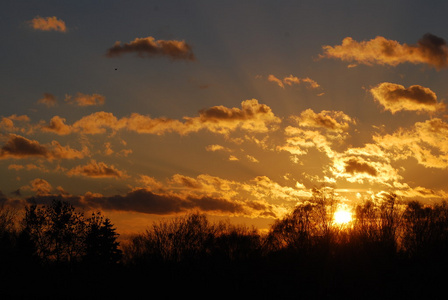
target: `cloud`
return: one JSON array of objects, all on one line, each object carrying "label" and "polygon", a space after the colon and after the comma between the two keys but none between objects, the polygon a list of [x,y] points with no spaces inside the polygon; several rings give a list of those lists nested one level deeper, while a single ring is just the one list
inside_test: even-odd
[{"label": "cloud", "polygon": [[307,109],[300,114],[300,116],[293,116],[292,119],[296,121],[300,127],[305,127],[322,128],[330,131],[339,132],[343,132],[349,129],[350,124],[356,124],[356,121],[341,111],[328,111],[324,110],[319,113],[315,113],[312,109]]},{"label": "cloud", "polygon": [[32,28],[36,30],[45,31],[51,31],[66,32],[67,30],[66,25],[64,21],[54,16],[43,18],[45,17],[36,16],[36,17],[32,19],[29,23]]},{"label": "cloud", "polygon": [[56,105],[57,103],[56,97],[52,94],[48,93],[44,93],[42,98],[37,101],[37,103],[46,105],[48,107],[52,107]]},{"label": "cloud", "polygon": [[11,132],[20,131],[20,132],[24,132],[27,130],[23,127],[16,127],[15,123],[19,122],[20,123],[26,123],[30,122],[30,118],[28,116],[24,115],[19,115],[13,114],[13,115],[6,117],[2,117],[1,121],[0,122],[0,129]]},{"label": "cloud", "polygon": [[40,124],[40,129],[44,132],[51,132],[60,135],[66,135],[72,133],[73,130],[71,126],[65,124],[66,119],[58,116],[54,116],[50,121],[49,125]]},{"label": "cloud", "polygon": [[77,131],[87,134],[98,134],[105,133],[107,129],[111,129],[115,131],[125,127],[126,125],[126,119],[120,121],[111,113],[103,112],[105,111],[100,111],[84,117],[77,121],[72,125],[72,128]]},{"label": "cloud", "polygon": [[28,139],[18,135],[10,134],[9,138],[6,142],[0,149],[0,159],[15,158],[13,159],[32,158],[45,158],[49,160],[58,159],[69,159],[82,158],[86,155],[87,149],[80,151],[73,149],[68,146],[62,146],[56,141],[52,141],[50,145],[42,145],[37,141]]},{"label": "cloud", "polygon": [[281,122],[280,118],[276,117],[269,106],[260,103],[255,99],[246,100],[241,103],[241,108],[229,108],[222,106],[215,106],[208,109],[201,110],[198,117],[192,118],[184,117],[185,121],[186,131],[196,131],[204,128],[212,132],[226,135],[239,128],[239,129],[252,132],[267,132],[276,128],[269,125],[275,125]]},{"label": "cloud", "polygon": [[435,118],[422,122],[415,123],[413,127],[406,129],[401,128],[392,134],[381,135],[377,135],[373,137],[378,146],[385,150],[392,160],[396,160],[405,159],[411,157],[415,158],[418,163],[426,167],[443,169],[448,168],[448,124],[439,118]]},{"label": "cloud", "polygon": [[206,151],[211,151],[213,152],[218,151],[222,151],[231,152],[231,149],[225,147],[221,145],[215,144],[211,145],[209,145],[206,147]]},{"label": "cloud", "polygon": [[419,198],[428,198],[432,199],[437,198],[442,199],[446,199],[448,198],[448,194],[446,191],[440,190],[437,191],[435,190],[419,186],[413,188],[409,186],[406,184],[404,184],[403,187],[398,188],[395,192],[398,196],[410,198],[414,199]]},{"label": "cloud", "polygon": [[323,46],[324,53],[319,57],[334,58],[349,62],[354,62],[367,65],[372,65],[376,64],[396,66],[402,63],[427,64],[438,69],[448,66],[448,48],[445,40],[429,33],[427,33],[414,45],[400,44],[399,42],[379,36],[371,40],[358,42],[349,37],[344,38],[341,45],[331,46]]},{"label": "cloud", "polygon": [[331,137],[329,135],[325,135],[320,132],[316,130],[305,130],[298,127],[289,126],[285,128],[285,134],[287,138],[284,144],[285,145],[277,146],[277,150],[286,151],[294,155],[303,155],[308,153],[308,149],[315,148],[321,152],[325,153],[329,158],[334,157],[335,153],[332,147]]},{"label": "cloud", "polygon": [[40,196],[49,195],[53,189],[50,183],[49,183],[45,180],[40,178],[36,178],[30,182],[31,186],[30,189],[35,192],[36,192],[36,194]]},{"label": "cloud", "polygon": [[385,110],[389,110],[393,114],[399,111],[404,110],[414,111],[431,112],[441,111],[445,110],[445,104],[438,102],[436,94],[428,88],[417,85],[413,85],[407,88],[401,85],[385,82],[375,87],[370,90],[375,100],[383,106]]},{"label": "cloud", "polygon": [[81,93],[78,92],[74,97],[70,95],[66,95],[65,101],[69,103],[75,104],[75,105],[83,107],[88,106],[98,106],[103,105],[105,101],[105,97],[99,94],[95,94],[89,95]]},{"label": "cloud", "polygon": [[349,155],[350,151],[346,151],[343,153],[338,153],[333,159],[333,163],[330,170],[336,178],[344,178],[349,182],[356,182],[361,184],[367,181],[371,183],[379,183],[391,187],[394,182],[398,182],[402,178],[398,173],[398,172],[390,163],[387,159],[377,156],[368,156],[365,158],[358,156]]},{"label": "cloud", "polygon": [[254,157],[250,155],[246,155],[247,159],[252,162],[255,163],[259,163],[259,161]]},{"label": "cloud", "polygon": [[319,151],[326,154],[329,158],[333,158],[337,154],[333,149],[333,142],[342,143],[348,135],[347,131],[350,127],[350,124],[356,124],[356,121],[349,116],[340,111],[322,111],[316,114],[312,109],[307,109],[298,116],[291,116],[290,119],[300,127],[292,126],[287,126],[284,131],[287,138],[284,144],[277,146],[277,150],[286,151],[296,156],[307,154],[309,148],[315,148]]},{"label": "cloud", "polygon": [[287,86],[298,85],[304,83],[306,84],[308,88],[315,89],[319,88],[320,86],[317,82],[307,77],[305,78],[299,78],[295,76],[291,75],[287,76],[282,79],[280,79],[275,76],[271,74],[268,77],[268,81],[276,83],[279,87],[284,88]]},{"label": "cloud", "polygon": [[109,197],[94,195],[85,195],[83,198],[83,203],[93,208],[99,208],[107,210],[126,211],[131,211],[151,214],[164,215],[189,211],[198,210],[206,212],[219,212],[227,214],[244,214],[245,207],[240,203],[235,202],[224,199],[204,196],[200,197],[191,196],[184,198],[175,195],[163,194],[157,194],[145,189],[140,188],[132,191],[124,195],[117,195]]},{"label": "cloud", "polygon": [[349,160],[345,161],[345,172],[352,174],[359,173],[365,173],[370,175],[374,177],[378,175],[378,171],[370,164],[366,162],[361,161],[355,158],[350,158]]},{"label": "cloud", "polygon": [[150,36],[145,38],[137,38],[129,43],[122,44],[118,40],[114,45],[114,46],[108,49],[106,55],[108,57],[117,57],[127,53],[136,53],[140,57],[166,56],[173,60],[187,60],[194,61],[195,57],[192,51],[191,46],[184,41],[172,40],[155,40],[155,37]]},{"label": "cloud", "polygon": [[108,129],[114,132],[123,129],[139,133],[162,135],[169,132],[175,132],[179,134],[184,135],[201,130],[207,130],[214,133],[228,135],[229,133],[238,129],[251,132],[266,132],[276,129],[276,125],[281,122],[280,118],[276,117],[269,106],[260,103],[255,99],[242,101],[241,108],[229,108],[222,106],[217,106],[206,109],[200,111],[198,117],[184,117],[183,122],[178,120],[165,118],[154,118],[136,113],[131,114],[129,117],[125,117],[118,119],[111,113],[100,111],[84,117],[70,125],[65,125],[65,119],[58,117],[53,117],[52,122],[48,125],[41,126],[42,130],[62,134],[66,134],[70,132],[80,132],[86,134],[100,134],[105,133]]},{"label": "cloud", "polygon": [[28,164],[25,166],[16,164],[12,164],[8,166],[9,171],[10,170],[14,170],[19,171],[19,170],[26,169],[27,171],[34,170],[38,170],[42,172],[47,172],[49,171],[42,166],[38,166],[34,164]]},{"label": "cloud", "polygon": [[76,175],[95,178],[123,178],[128,176],[124,172],[117,169],[112,165],[110,166],[102,162],[96,162],[95,160],[91,160],[88,164],[81,166],[77,166],[68,171],[67,175],[71,176]]},{"label": "cloud", "polygon": [[188,132],[184,125],[181,121],[162,117],[163,118],[156,118],[154,119],[148,116],[142,115],[137,113],[133,113],[129,118],[122,118],[123,125],[127,130],[132,131],[139,133],[151,134],[162,135],[168,132],[177,132],[179,133]]},{"label": "cloud", "polygon": [[30,140],[18,135],[11,134],[9,139],[4,146],[0,149],[0,158],[13,158],[36,157],[46,157],[50,154],[47,148],[39,144],[39,142]]}]

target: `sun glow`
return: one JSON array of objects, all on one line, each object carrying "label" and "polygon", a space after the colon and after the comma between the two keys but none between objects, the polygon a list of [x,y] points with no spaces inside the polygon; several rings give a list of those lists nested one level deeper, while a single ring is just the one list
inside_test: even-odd
[{"label": "sun glow", "polygon": [[348,211],[343,209],[338,209],[334,214],[334,223],[338,225],[346,224],[350,222],[352,219],[352,213]]}]

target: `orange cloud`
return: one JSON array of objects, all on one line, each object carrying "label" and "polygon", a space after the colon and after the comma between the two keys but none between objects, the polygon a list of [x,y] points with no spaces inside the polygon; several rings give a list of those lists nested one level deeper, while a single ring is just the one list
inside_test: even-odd
[{"label": "orange cloud", "polygon": [[108,128],[116,131],[126,126],[126,120],[119,121],[112,113],[108,113],[103,111],[100,111],[84,117],[77,121],[72,125],[72,128],[77,131],[81,131],[82,133],[89,134],[96,134],[105,133]]},{"label": "orange cloud", "polygon": [[30,21],[29,22],[31,27],[36,30],[47,31],[53,31],[66,32],[67,30],[66,25],[64,21],[60,19],[58,19],[54,16],[52,17],[48,17],[44,18],[39,16],[36,16],[35,18]]},{"label": "orange cloud", "polygon": [[308,78],[299,78],[295,76],[291,75],[287,76],[282,79],[280,79],[271,74],[268,77],[268,81],[276,83],[279,87],[285,88],[286,85],[290,86],[294,85],[298,85],[302,83],[306,83],[308,87],[312,89],[316,89],[320,87],[320,85],[315,81],[307,77]]},{"label": "orange cloud", "polygon": [[52,107],[56,105],[57,103],[57,101],[54,95],[49,93],[44,93],[43,98],[39,99],[37,102],[37,103],[46,105],[48,107]]},{"label": "orange cloud", "polygon": [[58,116],[54,116],[50,121],[49,125],[41,125],[40,128],[43,132],[50,132],[55,133],[59,135],[65,135],[70,134],[73,130],[71,126],[65,124],[66,119]]},{"label": "orange cloud", "polygon": [[38,158],[45,158],[49,160],[58,159],[68,159],[83,158],[87,152],[86,148],[82,151],[75,150],[67,146],[62,146],[56,141],[52,141],[51,145],[42,145],[37,141],[28,139],[18,135],[11,134],[5,144],[0,149],[0,159],[14,158],[18,159],[35,157]]},{"label": "orange cloud", "polygon": [[124,172],[117,169],[112,165],[110,166],[102,162],[96,162],[95,160],[91,160],[89,163],[83,166],[78,166],[68,171],[67,174],[70,176],[74,175],[78,175],[95,178],[106,178],[110,177],[115,178],[123,178],[128,176]]},{"label": "orange cloud", "polygon": [[18,122],[27,123],[31,120],[28,116],[24,115],[19,115],[13,114],[13,115],[6,117],[2,117],[1,121],[0,122],[0,129],[11,132],[18,131],[24,132],[27,130],[23,127],[16,127],[15,123]]},{"label": "orange cloud", "polygon": [[66,95],[65,101],[82,107],[89,106],[98,106],[103,105],[105,101],[105,97],[99,94],[95,94],[89,95],[81,93],[78,92],[75,97],[74,97],[70,95]]},{"label": "orange cloud", "polygon": [[334,46],[323,46],[324,53],[319,57],[334,58],[349,62],[354,62],[367,65],[371,65],[375,64],[396,66],[401,63],[426,64],[430,65],[438,69],[448,66],[448,48],[445,40],[429,33],[427,33],[414,45],[400,44],[399,42],[379,36],[371,40],[358,42],[349,37],[343,39],[342,44]]},{"label": "orange cloud", "polygon": [[401,85],[385,82],[375,87],[370,90],[375,100],[383,106],[385,110],[389,110],[393,114],[399,111],[404,110],[415,111],[430,112],[441,111],[445,110],[445,104],[438,102],[436,94],[428,88],[417,85],[413,85],[407,88]]},{"label": "orange cloud", "polygon": [[150,36],[145,38],[137,38],[129,43],[122,44],[118,40],[114,45],[114,46],[108,49],[106,55],[108,57],[116,57],[128,53],[136,53],[140,57],[166,56],[173,60],[177,60],[177,59],[194,61],[195,57],[192,51],[191,46],[184,41],[170,40],[157,40],[153,37]]}]

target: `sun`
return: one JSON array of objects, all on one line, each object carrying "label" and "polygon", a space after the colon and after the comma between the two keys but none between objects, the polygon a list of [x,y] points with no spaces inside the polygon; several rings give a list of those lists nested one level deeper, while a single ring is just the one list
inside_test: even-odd
[{"label": "sun", "polygon": [[350,222],[352,219],[352,213],[348,211],[343,209],[338,209],[334,214],[334,223],[338,225],[346,224]]}]

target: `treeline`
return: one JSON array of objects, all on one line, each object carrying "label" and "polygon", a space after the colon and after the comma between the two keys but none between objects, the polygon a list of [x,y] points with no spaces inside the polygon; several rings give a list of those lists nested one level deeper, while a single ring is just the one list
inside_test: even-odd
[{"label": "treeline", "polygon": [[6,208],[0,209],[0,251],[1,293],[9,298],[48,298],[69,299],[82,298],[88,295],[112,298],[131,297],[141,294],[168,299],[180,296],[193,296],[197,298],[223,297],[275,299],[295,298],[304,299],[353,299],[434,297],[443,290],[448,278],[448,203],[428,205],[415,201],[403,203],[393,194],[377,201],[366,201],[353,207],[353,220],[346,224],[334,224],[334,215],[339,203],[331,196],[317,190],[314,197],[297,205],[294,210],[274,223],[266,234],[253,228],[224,222],[212,222],[203,214],[195,213],[151,224],[145,232],[136,234],[128,240],[118,243],[116,229],[109,219],[97,213],[88,217],[66,202],[54,201],[51,205],[39,207],[35,205],[27,207],[23,218],[18,219],[14,211]]}]

